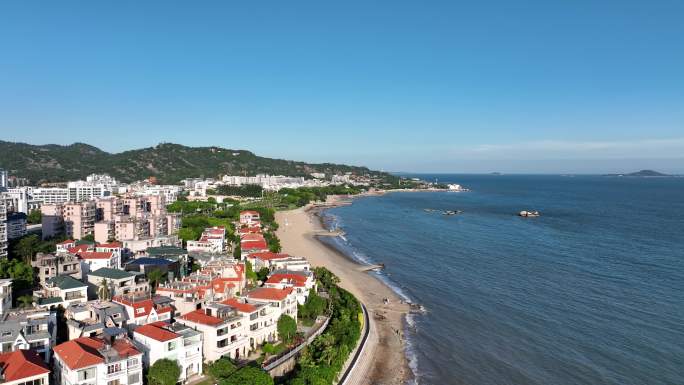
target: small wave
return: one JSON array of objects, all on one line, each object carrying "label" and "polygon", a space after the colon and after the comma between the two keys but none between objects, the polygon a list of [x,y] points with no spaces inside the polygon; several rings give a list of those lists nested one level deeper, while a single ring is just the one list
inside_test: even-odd
[{"label": "small wave", "polygon": [[407,358],[409,369],[413,375],[413,378],[408,381],[408,384],[413,385],[418,385],[420,377],[418,369],[418,355],[415,349],[415,342],[413,337],[412,339],[412,333],[415,333],[415,329],[416,330],[414,317],[411,313],[406,316],[406,322],[407,326],[405,331],[406,341],[405,357]]}]

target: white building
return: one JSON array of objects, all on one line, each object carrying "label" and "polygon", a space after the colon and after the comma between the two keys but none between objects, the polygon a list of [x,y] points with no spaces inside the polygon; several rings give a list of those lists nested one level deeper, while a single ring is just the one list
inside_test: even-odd
[{"label": "white building", "polygon": [[241,211],[239,220],[241,225],[251,226],[255,226],[260,225],[260,216],[259,212],[251,210]]},{"label": "white building", "polygon": [[116,296],[112,298],[112,301],[123,305],[127,313],[128,320],[127,323],[129,327],[134,327],[134,325],[143,325],[159,321],[169,321],[174,311],[171,305],[172,301],[170,298],[157,295],[152,297],[148,294],[129,295],[123,296]]},{"label": "white building", "polygon": [[27,309],[17,310],[3,314],[0,320],[0,352],[4,353],[24,349],[32,349],[41,356],[45,362],[49,362],[51,358],[51,348],[54,344],[56,340],[57,324],[56,313],[52,311],[33,308]]},{"label": "white building", "polygon": [[211,303],[201,309],[185,314],[178,318],[178,322],[199,331],[203,334],[203,353],[206,361],[213,362],[225,356],[235,359],[246,357],[250,350],[248,331],[248,318],[236,309],[230,306],[218,303]]},{"label": "white building", "polygon": [[0,188],[5,188],[5,190],[8,186],[8,174],[7,170],[1,169],[0,170]]},{"label": "white building", "polygon": [[184,325],[177,323],[173,325],[162,321],[141,326],[135,329],[133,333],[133,339],[138,342],[143,346],[143,362],[145,367],[148,368],[160,359],[168,359],[177,362],[181,370],[179,381],[184,382],[194,375],[202,375],[202,369],[203,360],[202,349],[202,333],[194,330]]},{"label": "white building", "polygon": [[32,199],[40,202],[43,204],[52,204],[65,203],[69,201],[69,188],[50,187],[48,188],[32,188],[31,193]]},{"label": "white building", "polygon": [[225,239],[226,235],[225,228],[221,226],[206,228],[198,241],[187,241],[187,248],[188,252],[197,252],[215,254],[222,253],[225,248]]},{"label": "white building", "polygon": [[97,300],[84,303],[76,303],[71,305],[66,309],[65,314],[67,321],[66,325],[68,332],[68,338],[71,340],[83,337],[94,337],[103,333],[105,328],[124,328],[127,320],[127,315],[123,306],[114,302]]},{"label": "white building", "polygon": [[55,383],[61,385],[133,385],[142,384],[142,353],[136,349],[130,340],[121,335],[116,337],[105,337],[104,339],[92,337],[83,337],[60,344],[54,348],[55,357],[54,368]]},{"label": "white building", "polygon": [[278,270],[270,274],[263,287],[277,288],[278,289],[291,288],[294,290],[297,300],[300,305],[303,305],[308,297],[310,290],[316,287],[315,279],[313,273],[309,271],[298,271]]},{"label": "white building", "polygon": [[287,315],[297,320],[297,304],[296,291],[291,287],[281,288],[261,287],[246,293],[246,301],[251,304],[258,303],[267,304],[278,311],[276,319],[280,317],[280,315]]},{"label": "white building", "polygon": [[44,287],[40,290],[34,292],[34,297],[38,297],[38,307],[43,308],[55,308],[60,305],[65,308],[74,303],[85,303],[87,300],[87,285],[80,281],[68,275],[59,275],[47,280]]}]

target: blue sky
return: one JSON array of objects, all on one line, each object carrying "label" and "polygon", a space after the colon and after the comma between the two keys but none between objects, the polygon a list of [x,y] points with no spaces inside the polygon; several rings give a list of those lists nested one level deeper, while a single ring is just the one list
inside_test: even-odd
[{"label": "blue sky", "polygon": [[112,1],[1,1],[0,6],[0,139],[40,144],[84,142],[115,152],[167,142],[246,149],[261,155],[299,160],[344,162],[397,171],[481,172],[615,172],[649,167],[671,172],[684,172],[684,2],[678,0],[630,1],[397,1],[257,1],[248,2]]}]

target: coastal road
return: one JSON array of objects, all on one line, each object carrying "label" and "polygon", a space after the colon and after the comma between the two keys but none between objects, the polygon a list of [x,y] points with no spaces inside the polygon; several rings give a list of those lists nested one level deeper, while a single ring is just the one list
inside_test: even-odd
[{"label": "coastal road", "polygon": [[374,359],[379,340],[375,323],[371,314],[369,314],[369,333],[363,351],[356,361],[356,365],[349,374],[344,383],[340,383],[340,385],[363,385],[370,384],[371,372],[373,365]]}]

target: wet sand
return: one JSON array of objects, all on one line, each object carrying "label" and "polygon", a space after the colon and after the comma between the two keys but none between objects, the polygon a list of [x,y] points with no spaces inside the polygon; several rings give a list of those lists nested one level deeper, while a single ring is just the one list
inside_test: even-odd
[{"label": "wet sand", "polygon": [[[333,248],[319,241],[315,233],[324,229],[316,212],[321,209],[308,206],[294,210],[277,212],[276,219],[280,226],[277,232],[284,252],[293,255],[306,257],[313,266],[324,266],[340,278],[340,286],[354,294],[367,308],[371,322],[371,331],[364,351],[353,373],[346,384],[405,384],[411,375],[405,353],[405,340],[403,335],[405,318],[410,309],[393,291],[378,279],[363,271],[363,265],[357,263]],[[339,202],[336,197],[330,203],[332,207]]]}]

